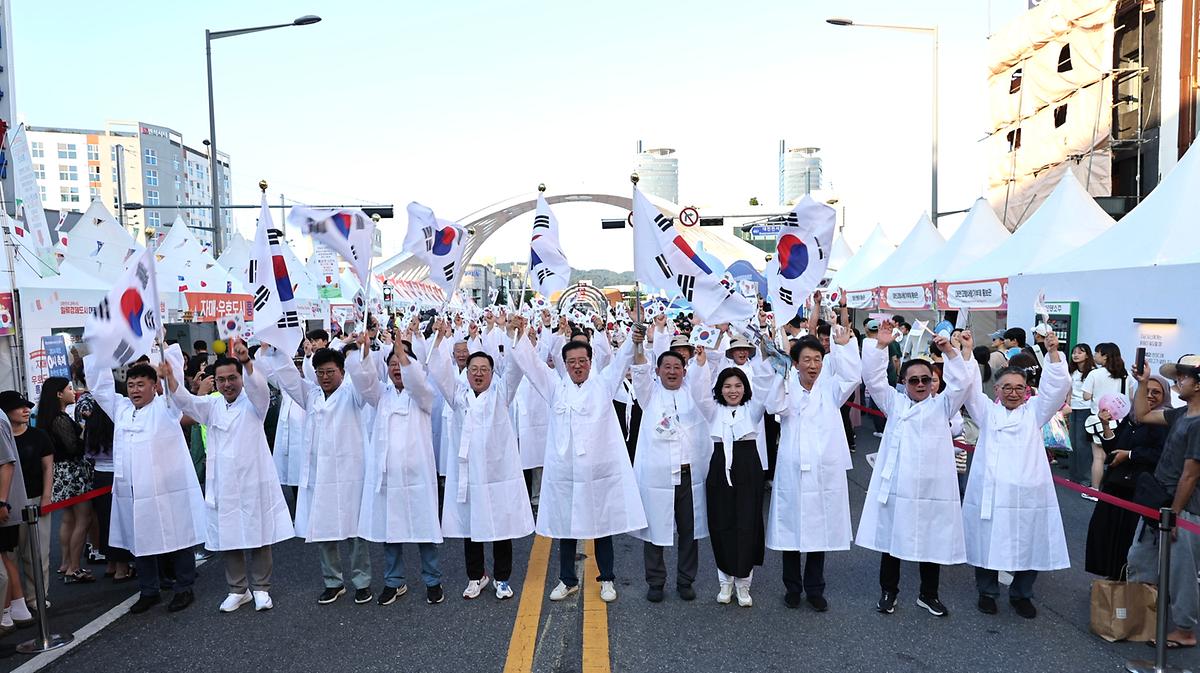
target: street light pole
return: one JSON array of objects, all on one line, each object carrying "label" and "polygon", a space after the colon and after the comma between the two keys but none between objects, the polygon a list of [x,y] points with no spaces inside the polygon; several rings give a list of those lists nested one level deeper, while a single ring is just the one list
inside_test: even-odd
[{"label": "street light pole", "polygon": [[933,40],[932,61],[932,102],[931,177],[931,198],[930,217],[935,229],[938,224],[938,177],[939,137],[939,30],[937,24],[931,27],[883,24],[863,24],[844,18],[830,18],[825,21],[832,25],[843,27],[861,27],[930,34]]},{"label": "street light pole", "polygon": [[321,21],[320,17],[313,15],[304,15],[289,23],[219,31],[205,30],[207,77],[210,132],[209,131],[210,173],[212,224],[214,233],[213,248],[213,257],[220,256],[223,242],[224,230],[220,207],[220,176],[216,137],[211,48],[211,40],[288,27],[310,25]]}]

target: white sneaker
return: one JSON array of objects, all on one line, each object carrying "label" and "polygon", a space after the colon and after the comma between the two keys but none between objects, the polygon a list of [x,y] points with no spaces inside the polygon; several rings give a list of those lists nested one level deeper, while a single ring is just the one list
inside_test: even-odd
[{"label": "white sneaker", "polygon": [[253,597],[256,611],[265,611],[273,608],[273,602],[268,592],[264,591],[253,591]]},{"label": "white sneaker", "polygon": [[742,607],[751,607],[753,603],[748,586],[737,586],[736,589],[738,604]]},{"label": "white sneaker", "polygon": [[463,593],[463,599],[474,599],[478,597],[485,586],[489,583],[490,579],[488,576],[484,575],[480,580],[471,580]]},{"label": "white sneaker", "polygon": [[734,586],[732,582],[720,582],[720,590],[717,597],[718,603],[724,604],[728,604],[731,602],[734,591]]},{"label": "white sneaker", "polygon": [[226,599],[222,602],[219,608],[220,612],[229,613],[235,611],[241,606],[253,600],[251,593],[247,591],[240,594],[231,593],[227,595]]},{"label": "white sneaker", "polygon": [[880,432],[874,432],[872,433],[874,437],[882,439],[884,433]]},{"label": "white sneaker", "polygon": [[613,581],[600,581],[600,597],[605,602],[611,603],[617,599],[617,592]]},{"label": "white sneaker", "polygon": [[514,596],[514,592],[506,581],[501,581],[497,580],[495,583],[495,593],[497,598],[502,600],[511,598]]},{"label": "white sneaker", "polygon": [[563,600],[569,596],[578,592],[579,588],[579,585],[569,586],[565,585],[561,580],[556,587],[552,591],[549,597],[550,601],[559,601]]}]

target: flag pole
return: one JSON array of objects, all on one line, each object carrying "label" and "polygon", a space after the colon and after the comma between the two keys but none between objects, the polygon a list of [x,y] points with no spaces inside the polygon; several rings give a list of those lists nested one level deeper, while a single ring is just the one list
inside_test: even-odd
[{"label": "flag pole", "polygon": [[[374,258],[373,251],[368,261],[368,272],[366,280],[366,286],[364,289],[364,324],[363,329],[364,333],[369,330],[370,320],[370,310],[371,288],[373,277],[373,266]],[[371,214],[371,220],[377,229],[381,217],[378,213]]]},{"label": "flag pole", "polygon": [[[529,285],[529,277],[531,272],[532,254],[532,246],[523,277],[521,289],[518,301],[516,304],[516,309],[519,313],[522,310],[524,302],[524,297]],[[544,194],[547,186],[543,183],[539,183],[537,190],[539,194]]]},{"label": "flag pole", "polygon": [[[640,288],[640,281],[635,278],[635,314],[637,323],[642,323],[644,319]],[[630,179],[633,186],[633,189],[636,193],[638,181],[641,179],[636,171],[630,174]],[[630,217],[630,225],[634,227],[632,217]]]}]

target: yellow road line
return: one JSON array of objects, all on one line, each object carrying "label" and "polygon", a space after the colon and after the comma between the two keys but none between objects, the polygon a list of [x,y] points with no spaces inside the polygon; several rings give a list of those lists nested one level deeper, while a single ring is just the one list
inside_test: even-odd
[{"label": "yellow road line", "polygon": [[529,673],[532,669],[542,608],[551,542],[549,538],[535,536],[529,559],[525,580],[522,586],[518,611],[513,627],[504,673]]},{"label": "yellow road line", "polygon": [[586,559],[582,579],[584,599],[582,658],[582,673],[611,673],[607,611],[607,605],[599,596],[598,568],[595,560],[594,541],[588,540],[585,545]]}]

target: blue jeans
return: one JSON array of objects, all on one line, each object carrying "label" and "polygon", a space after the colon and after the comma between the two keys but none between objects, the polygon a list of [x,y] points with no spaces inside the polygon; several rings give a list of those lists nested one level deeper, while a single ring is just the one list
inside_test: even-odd
[{"label": "blue jeans", "polygon": [[[1013,579],[1009,592],[1010,600],[1033,599],[1033,585],[1036,579],[1038,572],[1034,570],[1013,571]],[[999,594],[998,571],[981,568],[975,568],[976,585],[978,592],[982,595],[996,598]]]},{"label": "blue jeans", "polygon": [[[384,583],[386,587],[397,588],[405,585],[404,566],[402,550],[402,543],[384,543],[385,566]],[[434,543],[417,543],[420,559],[422,580],[427,587],[439,586],[442,575],[439,566],[438,546]]]},{"label": "blue jeans", "polygon": [[137,573],[141,596],[157,596],[160,592],[159,560],[170,562],[174,575],[174,584],[173,589],[175,593],[190,591],[195,580],[196,574],[195,559],[192,547],[182,549],[158,555],[136,557],[136,563]]},{"label": "blue jeans", "polygon": [[[573,539],[559,539],[560,580],[567,586],[572,587],[578,585],[579,581],[575,568],[575,563],[577,540]],[[612,536],[594,539],[595,555],[599,573],[598,581],[611,581],[615,580],[614,567],[614,556]]]}]

